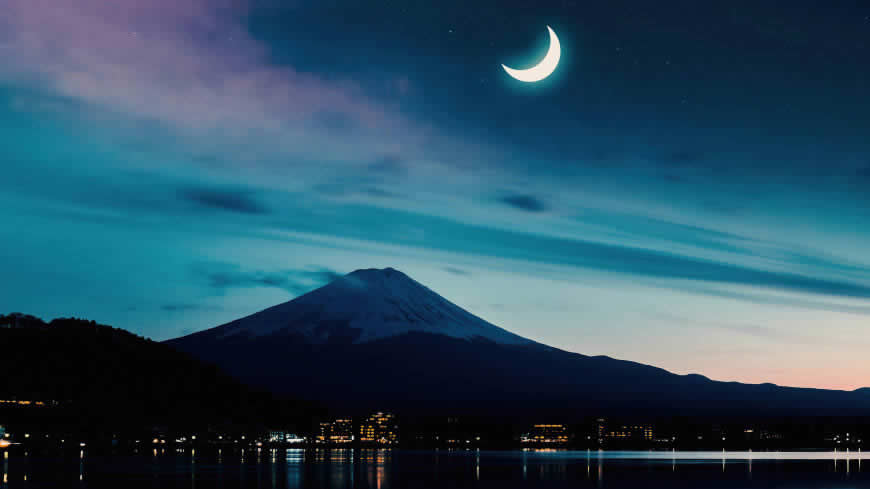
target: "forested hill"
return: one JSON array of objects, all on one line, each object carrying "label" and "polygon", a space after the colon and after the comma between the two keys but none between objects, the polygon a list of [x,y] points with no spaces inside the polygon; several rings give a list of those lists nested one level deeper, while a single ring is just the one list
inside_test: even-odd
[{"label": "forested hill", "polygon": [[[0,317],[0,388],[0,400],[34,401],[27,409],[27,417],[51,412],[65,419],[75,419],[81,423],[119,426],[232,424],[237,425],[289,424],[305,418],[310,412],[310,404],[275,397],[271,394],[249,388],[214,366],[207,364],[167,346],[119,329],[80,319],[56,319],[47,323],[35,317],[16,314]],[[4,417],[22,416],[22,403],[0,403]]]}]

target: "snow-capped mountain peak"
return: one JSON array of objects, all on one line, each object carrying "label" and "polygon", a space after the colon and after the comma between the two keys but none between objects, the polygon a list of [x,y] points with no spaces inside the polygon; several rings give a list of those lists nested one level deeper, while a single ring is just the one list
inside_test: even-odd
[{"label": "snow-capped mountain peak", "polygon": [[525,344],[533,342],[493,325],[455,305],[394,268],[356,270],[322,287],[287,302],[202,333],[218,338],[241,336],[258,337],[286,334],[302,335],[310,342],[328,342],[339,338],[357,343],[367,342],[413,332],[437,334],[464,339],[480,339],[502,344]]}]

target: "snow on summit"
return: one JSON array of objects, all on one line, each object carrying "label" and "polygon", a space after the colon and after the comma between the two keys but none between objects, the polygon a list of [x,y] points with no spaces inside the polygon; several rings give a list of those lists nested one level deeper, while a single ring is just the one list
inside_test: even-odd
[{"label": "snow on summit", "polygon": [[310,342],[325,342],[341,337],[357,343],[367,342],[413,332],[439,334],[462,339],[482,339],[503,344],[524,344],[532,342],[487,322],[457,306],[398,270],[386,268],[358,270],[339,278],[324,286],[287,302],[199,334],[222,338],[241,336],[256,337],[287,334],[302,335]]}]

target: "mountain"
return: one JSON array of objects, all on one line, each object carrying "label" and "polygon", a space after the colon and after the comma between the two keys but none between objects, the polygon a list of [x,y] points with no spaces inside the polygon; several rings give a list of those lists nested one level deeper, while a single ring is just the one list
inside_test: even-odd
[{"label": "mountain", "polygon": [[302,416],[306,406],[242,384],[219,369],[169,347],[122,330],[79,319],[56,319],[47,323],[33,316],[14,314],[0,317],[0,363],[4,372],[0,377],[0,399],[41,402],[43,407],[35,409],[0,409],[0,418],[43,425],[53,423],[66,425],[77,424],[92,430],[104,425],[113,430],[126,427],[137,429],[153,425],[190,427],[211,424],[257,424],[264,420]]},{"label": "mountain", "polygon": [[167,342],[170,346],[218,364],[242,380],[279,393],[321,401],[338,411],[355,413],[379,408],[420,415],[452,413],[475,415],[576,417],[600,413],[778,415],[863,415],[870,411],[870,392],[851,392],[718,382],[699,375],[677,375],[658,368],[602,356],[587,356],[550,347],[515,335],[472,315],[395,269],[357,270],[303,296],[224,325]]},{"label": "mountain", "polygon": [[343,342],[365,343],[410,333],[427,333],[468,340],[482,340],[502,344],[531,344],[532,342],[489,323],[453,304],[401,272],[388,268],[383,270],[371,269],[355,271],[296,299],[207,331],[191,335],[187,341],[197,338],[206,340],[239,341],[290,335],[300,337],[305,342],[318,344]]}]

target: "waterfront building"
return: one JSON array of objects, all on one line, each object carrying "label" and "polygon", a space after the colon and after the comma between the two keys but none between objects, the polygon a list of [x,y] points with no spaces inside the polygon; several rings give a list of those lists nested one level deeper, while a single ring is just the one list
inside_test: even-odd
[{"label": "waterfront building", "polygon": [[282,431],[270,431],[268,437],[269,443],[283,443],[294,444],[303,443],[306,439],[294,433]]},{"label": "waterfront building", "polygon": [[319,432],[316,439],[317,443],[345,444],[354,442],[353,427],[352,419],[346,418],[344,419],[337,419],[331,422],[321,422],[319,428]]},{"label": "waterfront building", "polygon": [[[0,399],[0,407],[6,406],[27,407],[44,407],[48,405],[46,401],[28,400],[20,400],[10,399],[12,400],[4,399]],[[51,404],[56,404],[54,401],[50,401]]]},{"label": "waterfront building", "polygon": [[630,425],[622,425],[611,430],[608,430],[606,436],[608,440],[624,441],[631,440],[638,441],[636,440],[650,441],[654,441],[654,430],[652,425],[646,424],[632,424]]},{"label": "waterfront building", "polygon": [[606,418],[598,418],[596,421],[596,427],[597,439],[599,444],[603,444],[606,436]]},{"label": "waterfront building", "polygon": [[398,428],[394,414],[379,412],[368,417],[360,426],[360,441],[364,443],[374,443],[382,445],[390,445],[398,442]]},{"label": "waterfront building", "polygon": [[537,424],[532,426],[531,430],[526,434],[521,437],[521,443],[534,444],[555,445],[566,444],[569,440],[569,436],[567,428],[561,424]]},{"label": "waterfront building", "polygon": [[285,433],[284,443],[295,444],[300,444],[305,442],[306,438],[297,434],[293,433]]}]

